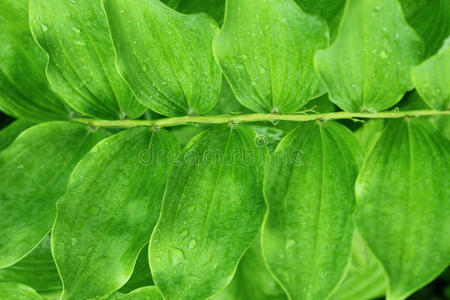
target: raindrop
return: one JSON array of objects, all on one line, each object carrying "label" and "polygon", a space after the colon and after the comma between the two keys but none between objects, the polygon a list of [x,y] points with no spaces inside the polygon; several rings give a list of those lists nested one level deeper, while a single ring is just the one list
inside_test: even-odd
[{"label": "raindrop", "polygon": [[23,164],[19,164],[17,168],[19,169],[23,169],[24,167],[24,165]]},{"label": "raindrop", "polygon": [[194,212],[196,207],[194,203],[193,205],[188,206],[187,209],[188,213],[190,214]]},{"label": "raindrop", "polygon": [[75,245],[77,243],[77,239],[73,238],[71,238],[71,245]]},{"label": "raindrop", "polygon": [[379,6],[375,6],[374,9],[375,13],[376,12],[380,11],[381,7]]},{"label": "raindrop", "polygon": [[195,240],[191,240],[189,244],[189,248],[191,248],[191,249],[195,247],[196,245],[196,241]]},{"label": "raindrop", "polygon": [[264,74],[266,71],[264,68],[260,67],[259,72],[260,70],[260,74]]},{"label": "raindrop", "polygon": [[285,249],[287,250],[292,247],[296,244],[296,241],[292,239],[288,240],[287,240],[285,245]]},{"label": "raindrop", "polygon": [[80,33],[81,32],[79,28],[75,27],[71,27],[72,31],[77,32],[75,33]]},{"label": "raindrop", "polygon": [[73,4],[76,4],[78,2],[75,0],[71,0],[72,5]]},{"label": "raindrop", "polygon": [[189,234],[189,230],[188,229],[184,229],[181,233],[182,238],[183,237],[185,237]]},{"label": "raindrop", "polygon": [[368,109],[369,114],[370,113],[377,113],[377,110],[375,108],[371,107]]},{"label": "raindrop", "polygon": [[48,26],[42,23],[41,22],[40,26],[43,32],[47,32],[48,28]]},{"label": "raindrop", "polygon": [[382,59],[386,59],[388,56],[387,52],[384,50],[383,50],[380,52],[380,56]]},{"label": "raindrop", "polygon": [[168,256],[169,262],[174,266],[176,266],[185,260],[184,254],[183,251],[179,249],[174,247],[170,247],[168,252]]}]

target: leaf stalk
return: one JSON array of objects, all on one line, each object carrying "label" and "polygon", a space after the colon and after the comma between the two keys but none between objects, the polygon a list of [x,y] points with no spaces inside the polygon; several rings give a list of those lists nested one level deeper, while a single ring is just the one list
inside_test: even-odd
[{"label": "leaf stalk", "polygon": [[386,119],[410,117],[446,115],[450,115],[450,111],[426,110],[415,110],[413,111],[390,111],[374,113],[358,112],[360,113],[344,112],[318,113],[312,114],[305,113],[285,114],[270,114],[258,113],[230,115],[231,114],[219,115],[189,116],[164,118],[152,120],[104,120],[85,118],[73,118],[72,121],[83,123],[94,127],[117,128],[129,128],[141,126],[146,126],[155,128],[176,126],[190,124],[212,124],[235,123],[271,121],[291,121],[298,122],[328,120],[351,119]]}]

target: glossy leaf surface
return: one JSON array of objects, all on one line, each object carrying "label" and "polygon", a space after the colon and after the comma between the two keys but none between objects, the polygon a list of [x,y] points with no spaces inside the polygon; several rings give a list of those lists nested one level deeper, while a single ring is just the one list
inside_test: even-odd
[{"label": "glossy leaf surface", "polygon": [[317,50],[328,46],[328,33],[325,22],[321,21],[317,18],[306,14],[291,0],[228,0],[227,5],[226,17],[222,30],[213,43],[215,55],[239,102],[246,107],[257,112],[293,112],[298,110],[310,100],[324,93],[313,67],[313,55]]},{"label": "glossy leaf surface", "polygon": [[33,125],[31,122],[23,120],[16,120],[0,131],[0,151],[4,149],[12,143],[21,132]]},{"label": "glossy leaf surface", "polygon": [[69,176],[79,159],[94,145],[106,135],[100,130],[94,131],[82,124],[66,122],[49,122],[32,127],[25,131],[16,139],[12,145],[0,153],[0,219],[2,223],[0,230],[0,268],[10,266],[27,254],[41,241],[50,230],[56,214],[55,205],[58,198],[64,194]]},{"label": "glossy leaf surface", "polygon": [[15,264],[5,269],[0,269],[0,282],[13,282],[25,284],[40,293],[44,293],[58,291],[62,289],[61,281],[52,256],[50,246],[50,236],[48,235],[43,239],[35,249],[24,258]]},{"label": "glossy leaf surface", "polygon": [[410,68],[421,61],[423,50],[423,43],[417,35],[404,19],[400,4],[395,0],[348,0],[346,5],[336,40],[330,48],[318,52],[315,57],[315,65],[323,83],[330,94],[330,100],[345,111],[357,112],[362,111],[374,112],[386,109],[397,103],[403,96],[405,92],[413,88],[410,76]]},{"label": "glossy leaf surface", "polygon": [[426,57],[435,54],[442,45],[444,40],[450,35],[450,2],[447,0],[400,0],[406,19],[411,26],[412,26],[425,42],[425,50]]},{"label": "glossy leaf surface", "polygon": [[450,35],[449,38],[445,41],[444,46],[440,49],[438,53],[414,68],[412,71],[412,78],[418,92],[423,100],[431,107],[438,110],[446,110],[450,109]]},{"label": "glossy leaf surface", "polygon": [[78,111],[93,117],[111,119],[119,119],[125,116],[133,118],[142,115],[145,108],[137,102],[127,85],[119,75],[115,67],[113,46],[107,24],[105,15],[100,1],[88,1],[30,0],[30,26],[37,41],[40,45],[49,55],[49,60],[47,68],[47,75],[53,89],[68,103]]},{"label": "glossy leaf surface", "polygon": [[58,269],[62,277],[64,288],[62,299],[86,299],[107,296],[124,285],[131,275],[137,258],[140,251],[148,241],[159,216],[169,163],[170,151],[177,151],[177,143],[173,135],[164,130],[154,131],[145,127],[137,127],[117,134],[97,144],[78,164],[71,176],[67,192],[58,202],[58,211],[52,235],[52,247]]},{"label": "glossy leaf surface", "polygon": [[231,280],[239,261],[254,240],[261,225],[265,209],[262,193],[262,172],[267,151],[264,147],[260,148],[254,143],[255,134],[249,127],[231,126],[217,126],[197,136],[186,146],[171,173],[168,182],[160,218],[151,239],[149,250],[150,265],[154,281],[166,299],[204,299],[213,295],[225,287]]},{"label": "glossy leaf surface", "polygon": [[44,72],[46,63],[45,55],[42,51],[36,44],[31,34],[28,23],[28,0],[0,0],[0,22],[3,26],[0,35],[0,110],[17,118],[22,118],[36,122],[60,119],[66,119],[69,115],[68,110],[61,100],[50,89]]},{"label": "glossy leaf surface", "polygon": [[425,119],[402,119],[390,122],[365,161],[356,183],[356,195],[359,200],[356,219],[359,230],[369,247],[381,262],[389,277],[388,299],[392,300],[403,299],[433,279],[448,266],[450,259],[450,202],[449,169],[450,171],[449,142]]},{"label": "glossy leaf surface", "polygon": [[163,300],[163,298],[156,287],[154,286],[147,286],[135,290],[127,294],[120,293],[116,293],[109,297],[108,300]]},{"label": "glossy leaf surface", "polygon": [[279,281],[291,299],[327,299],[343,275],[349,258],[354,227],[352,219],[355,203],[353,185],[357,175],[358,167],[363,158],[363,152],[356,139],[348,129],[338,123],[330,122],[309,122],[301,125],[286,136],[279,144],[272,157],[264,178],[264,192],[269,208],[262,230],[262,243],[263,255],[271,271]]},{"label": "glossy leaf surface", "polygon": [[151,109],[163,115],[170,116],[176,116],[192,114],[204,114],[213,108],[219,97],[221,81],[222,77],[219,66],[215,63],[211,47],[212,40],[218,30],[216,23],[209,17],[203,14],[195,15],[183,15],[169,8],[158,0],[105,0],[104,4],[117,55],[117,65],[120,72],[133,90],[139,101]]},{"label": "glossy leaf surface", "polygon": [[16,283],[0,283],[0,299],[5,300],[42,300],[38,293],[31,288],[22,284]]}]

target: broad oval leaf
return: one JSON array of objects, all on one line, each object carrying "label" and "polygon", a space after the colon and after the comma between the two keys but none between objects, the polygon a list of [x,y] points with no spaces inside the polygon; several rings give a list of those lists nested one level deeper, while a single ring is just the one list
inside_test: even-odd
[{"label": "broad oval leaf", "polygon": [[328,46],[328,31],[325,23],[317,18],[306,14],[291,0],[228,0],[225,21],[222,30],[214,41],[214,53],[239,102],[246,107],[257,112],[293,112],[298,110],[310,100],[324,93],[313,67],[313,55],[317,50]]},{"label": "broad oval leaf", "polygon": [[331,1],[327,0],[294,0],[306,13],[319,16],[326,20],[329,28],[330,34],[330,41],[334,41],[342,15],[345,4],[345,0],[335,0]]},{"label": "broad oval leaf", "polygon": [[413,88],[410,73],[411,67],[419,63],[423,52],[423,43],[417,35],[404,19],[400,5],[397,0],[348,0],[346,4],[336,40],[330,48],[318,52],[315,57],[315,65],[323,83],[329,92],[331,101],[345,111],[357,112],[364,111],[374,112],[386,109],[397,103],[403,96],[405,92]]},{"label": "broad oval leaf", "polygon": [[393,300],[403,299],[433,279],[448,266],[450,259],[450,200],[450,183],[448,179],[450,175],[450,142],[445,138],[425,119],[412,119],[391,120],[366,159],[356,182],[356,194],[358,201],[356,222],[359,230],[369,247],[381,262],[388,275],[389,282],[388,299]]},{"label": "broad oval leaf", "polygon": [[25,120],[16,120],[1,130],[0,131],[0,151],[4,149],[10,145],[16,138],[19,134],[25,130],[33,125],[33,123]]},{"label": "broad oval leaf", "polygon": [[120,72],[130,86],[139,101],[151,109],[163,115],[172,116],[203,114],[211,110],[217,102],[219,96],[222,76],[219,67],[214,60],[211,47],[212,40],[218,31],[216,23],[209,17],[203,14],[195,15],[183,15],[169,8],[158,0],[104,0],[104,7],[106,11],[117,55],[117,65]]},{"label": "broad oval leaf", "polygon": [[88,126],[76,123],[56,121],[38,125],[30,128],[23,132],[10,146],[0,153],[0,218],[1,222],[0,233],[0,268],[5,268],[15,263],[31,251],[46,235],[50,230],[56,214],[55,204],[58,198],[64,194],[70,174],[80,158],[100,140],[106,136],[102,130],[92,130]]},{"label": "broad oval leaf", "polygon": [[14,282],[24,284],[34,289],[40,293],[59,292],[62,288],[61,281],[52,256],[50,246],[50,237],[48,234],[39,244],[35,249],[24,258],[15,264],[5,269],[0,269],[0,282]]},{"label": "broad oval leaf", "polygon": [[39,48],[34,41],[29,28],[28,21],[28,0],[0,0],[0,22],[3,26],[0,35],[0,110],[17,118],[23,118],[35,122],[63,119],[69,118],[69,110],[58,97],[50,89],[44,72],[45,70],[46,58],[44,53]]},{"label": "broad oval leaf", "polygon": [[31,288],[25,285],[18,283],[0,283],[0,299],[5,300],[42,300],[41,296],[34,290]]},{"label": "broad oval leaf", "polygon": [[438,110],[446,110],[450,109],[450,35],[445,42],[444,45],[437,54],[412,69],[412,78],[418,92],[423,100],[431,107]]},{"label": "broad oval leaf", "polygon": [[269,268],[292,299],[326,299],[337,285],[344,274],[350,254],[354,227],[352,219],[355,203],[353,186],[358,172],[358,165],[362,162],[363,152],[356,139],[344,126],[334,122],[308,122],[295,129],[280,142],[271,159],[270,165],[266,170],[264,182],[264,191],[269,210],[264,222],[262,233],[262,243],[263,255]]},{"label": "broad oval leaf", "polygon": [[37,42],[48,53],[49,57],[47,68],[47,75],[53,89],[68,103],[79,112],[93,117],[111,119],[118,119],[127,116],[132,118],[138,117],[144,113],[145,108],[137,102],[128,86],[119,75],[115,67],[114,52],[110,34],[107,26],[106,17],[101,5],[101,1],[90,1],[30,0],[30,25]]},{"label": "broad oval leaf", "polygon": [[127,294],[119,293],[115,293],[106,300],[163,300],[163,298],[157,288],[158,287],[152,286],[147,286],[135,290]]},{"label": "broad oval leaf", "polygon": [[221,290],[231,281],[239,261],[254,240],[261,225],[265,209],[262,191],[262,172],[267,151],[264,147],[258,148],[254,141],[256,135],[250,128],[237,125],[215,127],[197,136],[186,146],[171,173],[164,198],[161,216],[151,238],[149,253],[150,265],[154,281],[166,299],[206,299]]},{"label": "broad oval leaf", "polygon": [[70,179],[67,192],[57,203],[57,215],[52,235],[52,247],[56,263],[63,282],[63,292],[62,299],[89,299],[108,296],[125,284],[131,275],[137,258],[140,251],[148,241],[159,214],[172,151],[177,153],[177,142],[172,134],[164,130],[154,131],[146,127],[137,127],[119,133],[99,143],[82,159],[73,172]]},{"label": "broad oval leaf", "polygon": [[409,23],[423,39],[425,43],[425,56],[427,57],[433,55],[438,51],[446,37],[450,35],[450,1],[446,0],[400,0],[406,19]]}]

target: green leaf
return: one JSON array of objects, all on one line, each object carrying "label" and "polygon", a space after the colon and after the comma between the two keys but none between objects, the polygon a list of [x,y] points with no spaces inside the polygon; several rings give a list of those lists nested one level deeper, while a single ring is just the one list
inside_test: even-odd
[{"label": "green leaf", "polygon": [[423,42],[409,26],[404,19],[400,5],[396,0],[348,0],[343,15],[335,43],[330,48],[318,52],[315,57],[315,65],[323,83],[330,94],[330,100],[344,110],[354,112],[365,111],[374,112],[386,109],[399,102],[405,92],[413,88],[410,76],[411,66],[419,63],[423,52]]},{"label": "green leaf", "polygon": [[36,291],[29,287],[18,283],[0,283],[0,299],[5,300],[42,300],[42,299]]},{"label": "green leaf", "polygon": [[44,293],[58,291],[62,289],[61,281],[52,256],[50,246],[50,237],[48,234],[39,244],[35,249],[24,258],[15,264],[5,269],[0,269],[0,282],[13,282],[25,284],[31,287],[40,293]]},{"label": "green leaf", "polygon": [[363,152],[356,139],[346,127],[334,122],[307,122],[296,128],[281,141],[273,155],[269,166],[266,170],[264,182],[264,192],[269,208],[263,227],[262,236],[263,256],[271,271],[292,299],[326,299],[342,278],[350,255],[354,226],[352,220],[355,203],[353,185],[357,175],[359,165],[363,159]]},{"label": "green leaf", "polygon": [[135,264],[133,272],[130,278],[125,285],[120,288],[119,292],[128,293],[140,287],[144,286],[153,285],[153,281],[151,277],[151,274],[149,266],[148,255],[148,246],[145,246],[140,252]]},{"label": "green leaf", "polygon": [[412,78],[418,92],[423,100],[431,107],[438,110],[446,110],[450,109],[450,36],[449,36],[442,47],[437,54],[412,69]]},{"label": "green leaf", "polygon": [[127,294],[117,293],[114,294],[108,298],[106,299],[111,300],[163,300],[163,298],[156,287],[154,286],[147,286],[135,290]]},{"label": "green leaf", "polygon": [[357,300],[372,299],[384,296],[386,291],[387,282],[385,273],[381,265],[367,247],[359,234],[356,230],[353,239],[351,259],[344,278],[332,295],[329,299],[332,300]]},{"label": "green leaf", "polygon": [[447,267],[450,260],[450,205],[450,184],[449,180],[450,160],[449,154],[450,144],[426,119],[400,119],[389,123],[368,156],[357,179],[355,191],[358,201],[357,214],[356,218],[358,229],[370,248],[383,265],[389,277],[388,300],[404,299],[413,292],[432,280]]},{"label": "green leaf", "polygon": [[426,49],[425,53],[427,57],[436,53],[441,46],[446,37],[450,35],[450,2],[447,0],[400,0],[406,19],[408,22],[422,38],[425,42]]},{"label": "green leaf", "polygon": [[216,23],[209,17],[203,14],[197,15],[183,15],[169,8],[157,0],[104,0],[104,7],[106,11],[117,55],[117,65],[120,72],[132,89],[140,102],[162,115],[173,116],[203,114],[211,110],[217,102],[219,96],[222,76],[219,67],[214,60],[211,47],[212,40],[218,31]]},{"label": "green leaf", "polygon": [[225,0],[181,0],[179,4],[176,6],[176,10],[182,13],[190,14],[204,12],[211,16],[220,24],[223,22],[225,10]]},{"label": "green leaf", "polygon": [[30,122],[25,120],[16,120],[5,128],[0,131],[0,151],[4,149],[10,145],[16,138],[21,132],[30,127],[34,124]]},{"label": "green leaf", "polygon": [[331,1],[327,0],[294,0],[306,13],[319,16],[327,21],[330,32],[330,41],[334,41],[336,36],[340,20],[342,16],[343,11],[345,4],[345,0],[335,0]]},{"label": "green leaf", "polygon": [[115,67],[113,44],[108,29],[105,15],[100,1],[88,1],[30,0],[30,25],[37,42],[49,55],[47,70],[47,75],[53,89],[68,103],[78,111],[93,117],[111,119],[118,119],[127,116],[134,118],[144,114],[145,108],[136,101],[129,88],[119,75]]},{"label": "green leaf", "polygon": [[68,110],[61,100],[50,90],[44,73],[46,61],[46,57],[33,40],[28,24],[28,0],[1,0],[0,5],[0,23],[5,25],[0,32],[0,110],[17,118],[23,118],[35,122],[45,121],[59,119],[67,119],[69,115]]},{"label": "green leaf", "polygon": [[381,134],[383,130],[385,121],[382,119],[376,119],[372,120],[369,120],[365,122],[363,126],[354,133],[360,142],[363,147],[368,151],[374,146],[377,140]]},{"label": "green leaf", "polygon": [[94,131],[85,125],[68,122],[49,122],[32,127],[23,132],[14,143],[0,153],[0,218],[2,222],[0,229],[0,268],[5,268],[15,263],[31,251],[46,235],[50,230],[56,214],[55,207],[56,200],[64,194],[69,176],[79,159],[94,145],[106,135],[100,130]]},{"label": "green leaf", "polygon": [[328,43],[328,32],[325,23],[312,16],[306,15],[292,0],[228,0],[225,21],[222,30],[214,41],[214,49],[215,55],[239,102],[246,107],[257,112],[293,112],[298,110],[310,100],[324,93],[313,67],[313,55],[319,49],[327,47]]},{"label": "green leaf", "polygon": [[231,281],[240,260],[255,238],[261,225],[265,209],[262,191],[262,176],[267,150],[263,147],[259,148],[254,142],[256,135],[250,128],[238,125],[224,126],[213,127],[195,137],[184,149],[169,177],[160,218],[151,239],[149,250],[150,265],[154,281],[166,299],[205,299],[220,291]]},{"label": "green leaf", "polygon": [[260,239],[256,239],[253,244],[246,253],[239,264],[238,268],[231,283],[222,291],[212,298],[212,300],[246,300],[250,299],[255,300],[286,300],[287,298],[284,292],[269,272],[264,262],[261,252]]},{"label": "green leaf", "polygon": [[159,215],[171,154],[179,154],[177,142],[171,133],[165,130],[153,131],[146,127],[137,127],[119,133],[97,144],[80,162],[71,175],[67,192],[57,203],[57,214],[52,237],[52,247],[55,260],[63,282],[64,289],[62,299],[87,299],[108,296],[127,282],[131,275],[140,250],[148,243],[151,233]]}]

